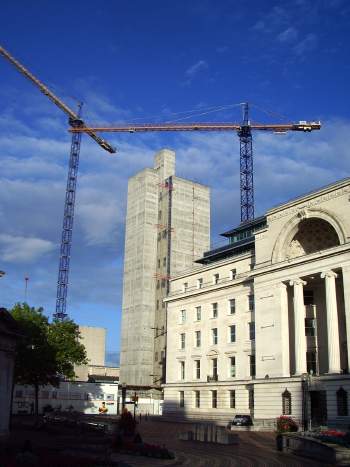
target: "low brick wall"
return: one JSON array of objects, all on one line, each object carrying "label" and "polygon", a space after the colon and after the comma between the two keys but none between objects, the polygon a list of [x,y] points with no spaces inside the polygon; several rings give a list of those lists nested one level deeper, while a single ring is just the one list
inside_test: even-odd
[{"label": "low brick wall", "polygon": [[282,434],[282,450],[292,452],[295,454],[321,461],[328,464],[335,465],[350,465],[350,449],[334,445],[331,445],[323,443],[318,440],[295,434]]}]

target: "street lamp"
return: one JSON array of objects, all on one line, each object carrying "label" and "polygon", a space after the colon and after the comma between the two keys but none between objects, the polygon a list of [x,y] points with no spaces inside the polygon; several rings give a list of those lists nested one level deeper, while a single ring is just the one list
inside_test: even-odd
[{"label": "street lamp", "polygon": [[301,377],[302,397],[302,420],[303,430],[304,432],[308,431],[309,427],[309,392],[310,380],[310,376],[308,373],[304,373]]}]

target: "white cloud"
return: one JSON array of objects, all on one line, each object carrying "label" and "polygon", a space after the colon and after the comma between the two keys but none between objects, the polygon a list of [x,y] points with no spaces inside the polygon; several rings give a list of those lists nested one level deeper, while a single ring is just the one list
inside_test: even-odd
[{"label": "white cloud", "polygon": [[55,245],[50,241],[38,238],[15,236],[7,234],[0,234],[0,256],[3,261],[12,263],[23,262],[32,262],[37,260],[42,256],[51,251],[55,248]]},{"label": "white cloud", "polygon": [[303,55],[312,51],[316,48],[318,41],[318,40],[317,36],[313,33],[309,33],[295,46],[293,50],[297,56],[303,56]]},{"label": "white cloud", "polygon": [[281,32],[277,37],[278,41],[282,43],[288,43],[293,42],[297,39],[298,35],[298,31],[293,27],[288,27],[288,28]]},{"label": "white cloud", "polygon": [[185,75],[189,78],[191,79],[200,72],[205,70],[208,69],[208,63],[204,60],[199,60],[185,71]]}]

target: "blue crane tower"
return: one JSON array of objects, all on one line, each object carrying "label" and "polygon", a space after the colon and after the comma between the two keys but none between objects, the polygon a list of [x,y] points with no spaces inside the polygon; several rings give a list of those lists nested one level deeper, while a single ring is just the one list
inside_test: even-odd
[{"label": "blue crane tower", "polygon": [[[61,241],[59,266],[55,313],[53,315],[54,319],[61,320],[65,320],[68,316],[66,307],[70,262],[76,192],[79,161],[81,142],[81,132],[72,135],[66,190]],[[77,114],[73,111],[62,101],[45,85],[7,51],[0,45],[0,54],[12,64],[22,74],[27,78],[45,95],[59,108],[68,116],[70,126],[77,129],[81,129],[87,126],[81,118],[81,112],[82,104],[79,104],[79,108]],[[85,132],[98,144],[105,150],[112,154],[117,151],[109,143],[92,131]]]}]

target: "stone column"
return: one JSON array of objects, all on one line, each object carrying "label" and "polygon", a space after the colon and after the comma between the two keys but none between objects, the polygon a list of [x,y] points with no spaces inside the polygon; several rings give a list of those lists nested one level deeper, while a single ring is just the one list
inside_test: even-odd
[{"label": "stone column", "polygon": [[350,372],[350,265],[346,265],[345,267],[342,267],[343,285],[344,300],[345,314],[346,325],[347,353],[348,360],[347,365],[348,372]]},{"label": "stone column", "polygon": [[279,283],[276,287],[279,292],[280,308],[280,315],[281,337],[281,341],[282,347],[281,351],[282,353],[281,364],[282,376],[286,377],[290,377],[290,367],[289,344],[289,328],[288,305],[287,286],[283,283]]},{"label": "stone column", "polygon": [[295,337],[295,374],[300,375],[307,372],[306,357],[306,348],[305,325],[305,308],[303,294],[303,286],[306,285],[306,282],[300,279],[296,279],[289,282],[292,287],[293,285],[294,293],[294,315]]},{"label": "stone column", "polygon": [[325,279],[326,304],[327,324],[328,352],[328,373],[341,373],[340,362],[340,354],[339,335],[338,318],[335,281],[337,274],[332,271],[328,271],[321,274],[321,278]]}]

